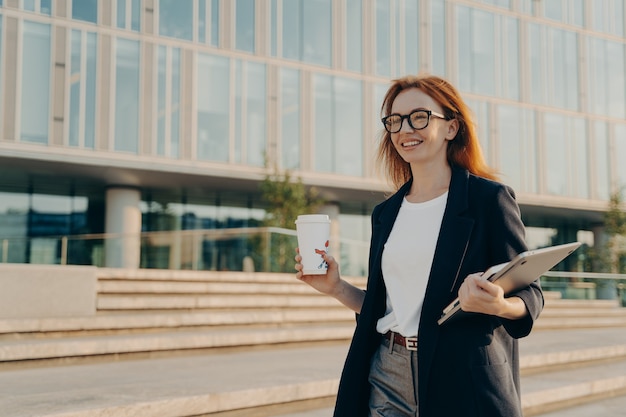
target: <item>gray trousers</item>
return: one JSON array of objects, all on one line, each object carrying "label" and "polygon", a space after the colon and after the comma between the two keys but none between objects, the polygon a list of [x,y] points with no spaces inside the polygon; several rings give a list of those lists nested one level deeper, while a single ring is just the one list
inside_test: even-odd
[{"label": "gray trousers", "polygon": [[372,359],[369,376],[370,389],[369,412],[369,417],[418,417],[417,396],[417,351],[411,351],[386,339],[382,338],[382,342]]}]

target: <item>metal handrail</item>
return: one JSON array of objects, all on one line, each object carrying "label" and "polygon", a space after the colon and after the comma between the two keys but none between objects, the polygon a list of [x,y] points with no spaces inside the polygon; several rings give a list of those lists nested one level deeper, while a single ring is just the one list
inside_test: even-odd
[{"label": "metal handrail", "polygon": [[598,279],[619,280],[626,280],[626,274],[610,273],[579,272],[555,271],[548,271],[542,275],[547,277],[564,278],[590,279],[594,280]]},{"label": "metal handrail", "polygon": [[[243,258],[255,257],[257,271],[268,272],[277,272],[278,265],[283,265],[284,271],[293,271],[293,257],[288,250],[290,246],[296,247],[296,230],[277,227],[245,227],[243,228],[201,229],[143,232],[139,234],[127,233],[113,233],[28,237],[23,236],[0,238],[0,263],[73,264],[104,266],[105,258],[109,252],[109,244],[115,245],[117,241],[130,241],[133,248],[137,248],[141,260],[140,267],[149,268],[190,269],[208,270],[218,268],[242,268]],[[367,264],[367,255],[369,243],[346,239],[342,239],[333,245],[337,257],[343,256],[347,275],[361,275]],[[282,261],[275,263],[278,256]],[[341,250],[342,246],[350,250]]]}]

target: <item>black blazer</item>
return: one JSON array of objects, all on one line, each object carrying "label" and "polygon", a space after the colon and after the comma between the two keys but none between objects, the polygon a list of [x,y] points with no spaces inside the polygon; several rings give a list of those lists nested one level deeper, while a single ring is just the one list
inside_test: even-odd
[{"label": "black blazer", "polygon": [[[436,323],[444,307],[457,297],[459,287],[467,275],[484,270],[493,265],[507,261],[526,249],[523,225],[513,191],[505,185],[476,176],[461,168],[453,168],[448,197],[423,304],[418,334],[418,396],[420,417],[443,416],[492,416],[521,417],[518,339],[529,334],[543,307],[543,297],[538,281],[515,293],[525,302],[529,314],[523,320],[511,321],[477,313],[440,326]],[[404,197],[412,185],[410,181],[390,198],[377,206],[372,213],[372,234],[369,259],[369,274],[365,298],[341,377],[334,417],[366,417],[368,412],[369,383],[368,378],[371,357],[380,344],[381,337],[376,330],[376,321],[384,315],[386,291],[381,269],[381,256]],[[415,303],[419,302],[420,294],[416,294]]]}]

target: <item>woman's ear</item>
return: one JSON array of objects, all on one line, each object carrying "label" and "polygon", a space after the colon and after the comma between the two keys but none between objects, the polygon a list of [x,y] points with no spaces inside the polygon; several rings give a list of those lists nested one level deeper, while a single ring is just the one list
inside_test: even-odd
[{"label": "woman's ear", "polygon": [[457,133],[459,130],[459,121],[456,119],[451,119],[453,120],[449,120],[448,126],[448,130],[445,139],[448,140],[452,140],[456,137]]}]

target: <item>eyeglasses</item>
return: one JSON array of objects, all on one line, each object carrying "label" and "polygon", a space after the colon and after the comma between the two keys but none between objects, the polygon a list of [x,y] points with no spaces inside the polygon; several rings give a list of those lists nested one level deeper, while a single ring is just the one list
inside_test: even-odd
[{"label": "eyeglasses", "polygon": [[396,133],[401,130],[404,119],[407,119],[410,127],[415,130],[422,130],[428,126],[431,115],[442,119],[447,120],[445,116],[439,113],[428,110],[419,109],[421,110],[413,110],[409,115],[392,114],[381,119],[382,122],[386,130],[390,133]]}]

